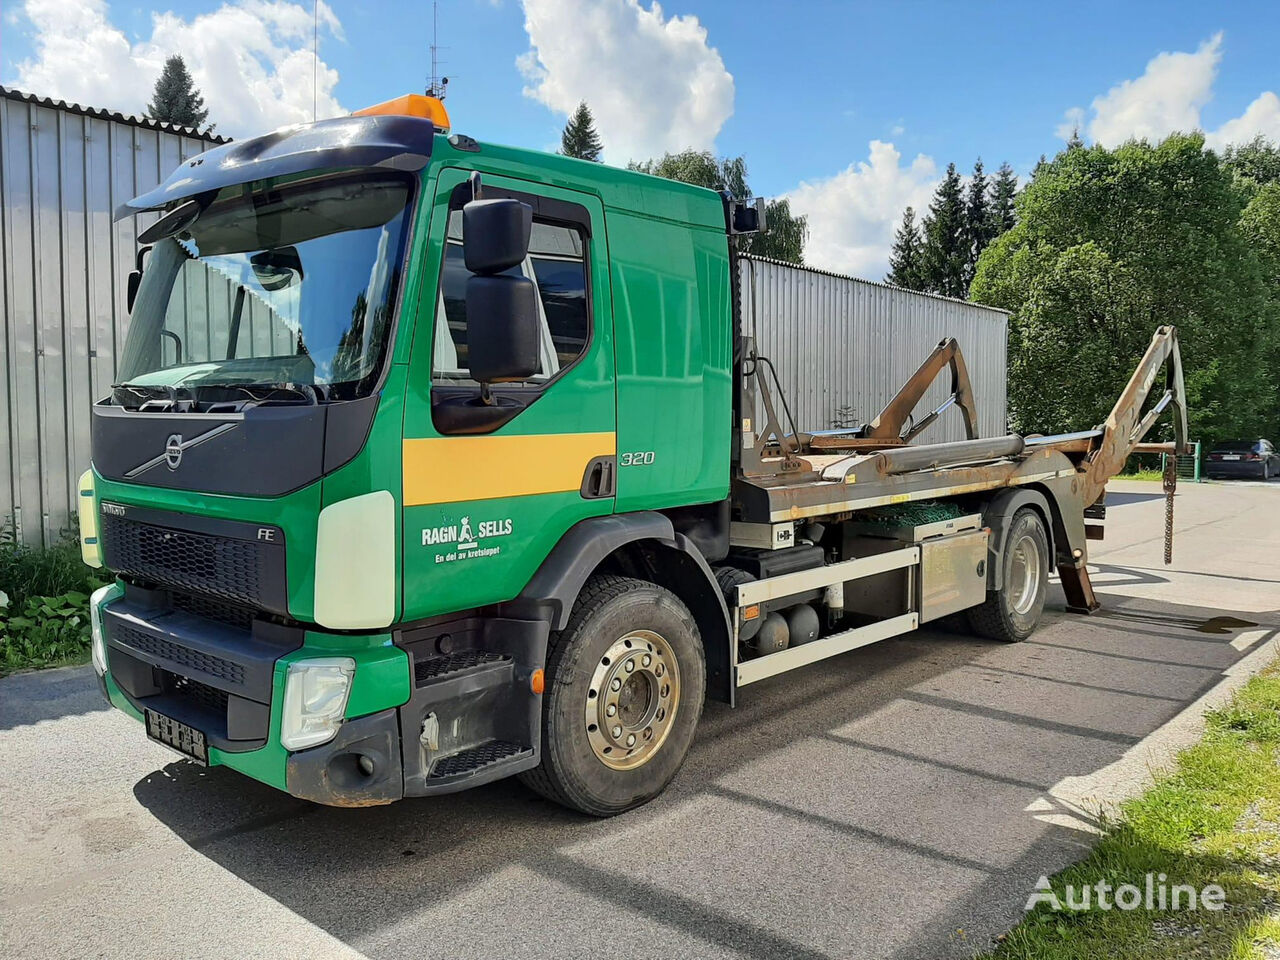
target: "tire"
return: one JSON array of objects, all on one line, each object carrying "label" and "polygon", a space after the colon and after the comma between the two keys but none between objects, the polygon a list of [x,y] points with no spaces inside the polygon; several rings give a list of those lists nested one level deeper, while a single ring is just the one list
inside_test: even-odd
[{"label": "tire", "polygon": [[[692,743],[705,696],[705,657],[699,631],[687,607],[671,591],[646,581],[611,575],[590,577],[578,598],[566,629],[550,636],[542,710],[540,766],[519,776],[525,784],[540,794],[567,807],[596,817],[612,816],[646,803],[663,791],[678,772]],[[610,707],[619,723],[603,724]]]},{"label": "tire", "polygon": [[1015,513],[1007,534],[1000,559],[1002,566],[1002,587],[996,591],[988,591],[984,603],[967,611],[970,626],[978,635],[1005,642],[1019,642],[1030,636],[1038,625],[1046,601],[1049,563],[1048,535],[1039,514],[1029,507],[1023,507]]},{"label": "tire", "polygon": [[[716,580],[723,596],[728,610],[733,614],[735,601],[735,588],[743,584],[755,582],[756,577],[744,570],[732,567],[720,567],[715,569]],[[754,638],[759,631],[764,619],[762,616],[743,623],[739,630],[739,641],[744,643]]]}]

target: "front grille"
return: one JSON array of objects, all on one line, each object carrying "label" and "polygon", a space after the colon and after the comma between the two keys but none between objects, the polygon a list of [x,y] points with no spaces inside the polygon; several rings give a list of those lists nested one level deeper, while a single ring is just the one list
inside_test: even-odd
[{"label": "front grille", "polygon": [[256,608],[262,606],[262,589],[267,559],[264,546],[257,542],[154,525],[103,512],[101,516],[101,536],[108,566],[121,574],[163,585],[195,590],[231,602]]},{"label": "front grille", "polygon": [[195,680],[160,670],[162,687],[169,695],[182,698],[206,710],[224,717],[227,711],[229,697],[228,693]]},{"label": "front grille", "polygon": [[111,638],[129,647],[139,651],[235,684],[244,684],[244,669],[240,664],[174,643],[164,638],[138,630],[118,622],[113,622],[110,628]]},{"label": "front grille", "polygon": [[172,592],[170,596],[171,606],[178,611],[226,625],[245,632],[251,631],[255,614],[252,609],[201,596],[177,592]]}]

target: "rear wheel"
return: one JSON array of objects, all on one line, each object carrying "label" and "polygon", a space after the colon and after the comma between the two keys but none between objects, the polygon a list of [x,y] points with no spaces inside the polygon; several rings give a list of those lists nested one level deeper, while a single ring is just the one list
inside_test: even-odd
[{"label": "rear wheel", "polygon": [[542,721],[541,766],[521,776],[525,783],[541,794],[564,805],[594,816],[610,816],[643,804],[661,792],[678,772],[690,747],[704,701],[705,663],[699,632],[687,607],[673,594],[660,586],[630,578],[609,575],[592,577],[580,594],[567,628],[552,636],[548,651]]},{"label": "rear wheel", "polygon": [[1006,642],[1016,642],[1026,639],[1035,630],[1042,614],[1046,596],[1049,565],[1048,535],[1040,516],[1034,509],[1024,507],[1015,514],[1006,536],[1000,561],[1002,565],[1002,587],[998,590],[988,592],[984,603],[967,611],[970,625],[979,635]]}]

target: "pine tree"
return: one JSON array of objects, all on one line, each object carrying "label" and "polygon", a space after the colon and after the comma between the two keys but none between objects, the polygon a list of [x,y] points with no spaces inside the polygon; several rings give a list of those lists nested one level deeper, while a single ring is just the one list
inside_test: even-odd
[{"label": "pine tree", "polygon": [[565,125],[562,135],[561,154],[595,162],[601,161],[602,143],[595,129],[592,115],[585,101],[580,103]]},{"label": "pine tree", "polygon": [[885,282],[914,291],[923,289],[921,270],[922,240],[919,227],[916,222],[914,208],[906,207],[901,225],[896,232],[889,262],[890,269]]},{"label": "pine tree", "polygon": [[991,230],[987,192],[988,183],[980,157],[975,163],[972,175],[968,185],[965,203],[965,235],[966,255],[964,277],[966,294],[975,274],[978,260],[987,245],[993,237]]},{"label": "pine tree", "polygon": [[991,223],[991,238],[996,238],[1016,225],[1016,216],[1015,199],[1018,189],[1017,178],[1007,161],[998,170],[991,184],[989,211]]},{"label": "pine tree", "polygon": [[199,129],[205,122],[210,112],[204,106],[204,99],[196,88],[182,57],[175,54],[167,59],[160,76],[156,82],[151,102],[147,108],[147,116],[154,120]]},{"label": "pine tree", "polygon": [[965,277],[967,254],[966,250],[965,205],[961,180],[954,163],[949,163],[945,176],[936,189],[923,230],[924,238],[921,262],[922,289],[949,297],[964,298],[967,292]]}]

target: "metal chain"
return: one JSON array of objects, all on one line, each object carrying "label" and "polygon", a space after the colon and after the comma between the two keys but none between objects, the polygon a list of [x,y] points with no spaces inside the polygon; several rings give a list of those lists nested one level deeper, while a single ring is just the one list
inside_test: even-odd
[{"label": "metal chain", "polygon": [[1163,477],[1163,488],[1166,498],[1164,546],[1164,563],[1168,565],[1172,564],[1173,550],[1174,524],[1174,498],[1177,481],[1177,460],[1176,455],[1166,455]]}]

